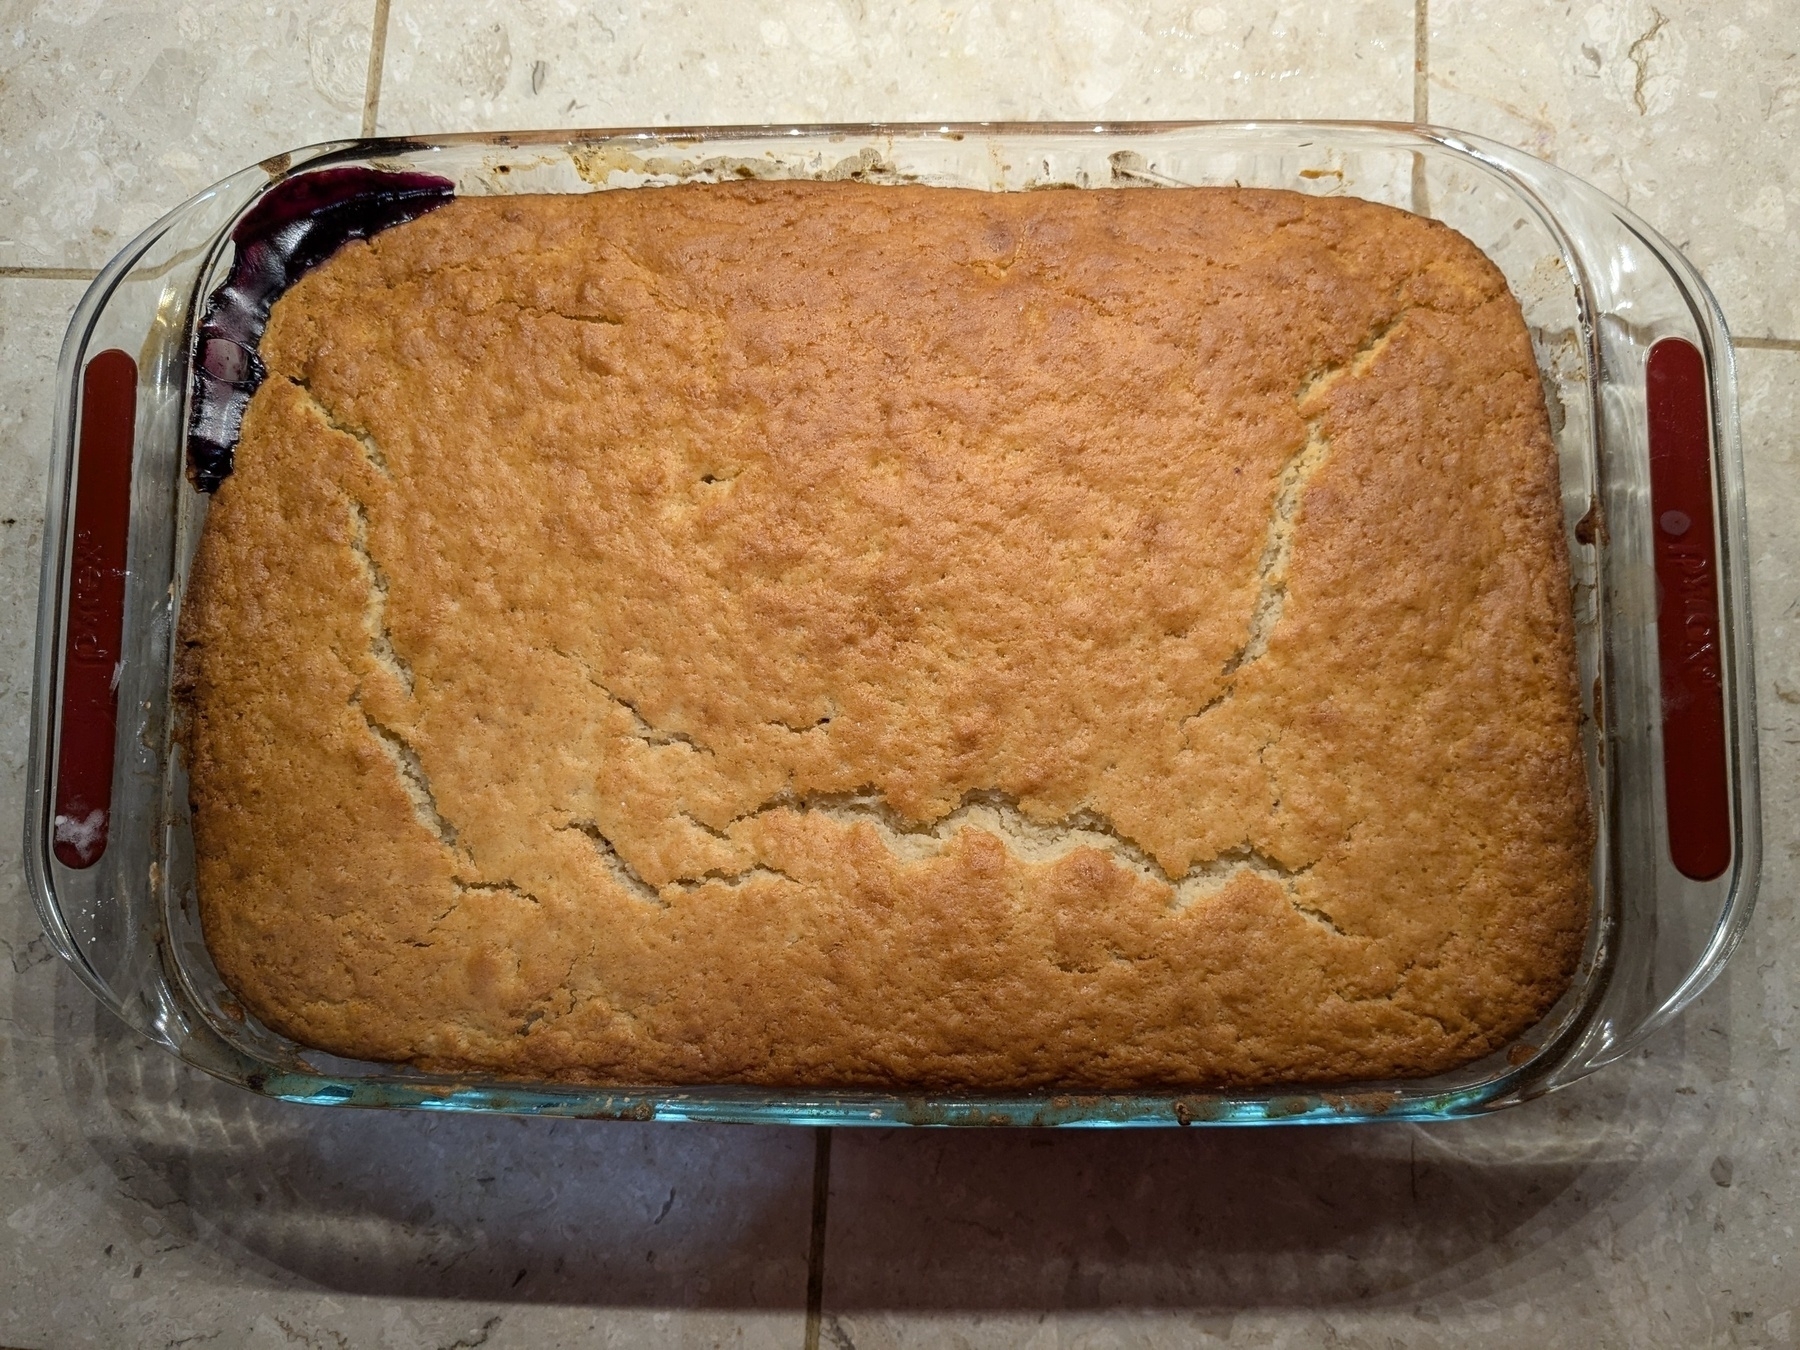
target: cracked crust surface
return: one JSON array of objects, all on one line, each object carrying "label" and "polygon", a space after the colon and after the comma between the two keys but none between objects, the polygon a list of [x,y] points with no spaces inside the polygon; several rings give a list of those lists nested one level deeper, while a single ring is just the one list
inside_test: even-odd
[{"label": "cracked crust surface", "polygon": [[1167,188],[1031,194],[788,182],[462,201],[336,254],[277,303],[261,349],[269,370],[205,529],[183,618],[199,897],[209,946],[226,981],[264,1022],[345,1056],[594,1082],[1105,1088],[1334,1081],[1434,1073],[1498,1047],[1533,1023],[1567,985],[1587,926],[1590,844],[1554,455],[1524,321],[1496,268],[1454,231],[1373,203],[1257,191]]}]

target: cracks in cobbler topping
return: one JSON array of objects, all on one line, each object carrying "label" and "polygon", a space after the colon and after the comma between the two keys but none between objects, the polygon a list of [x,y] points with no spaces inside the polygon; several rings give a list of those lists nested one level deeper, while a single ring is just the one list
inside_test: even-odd
[{"label": "cracks in cobbler topping", "polygon": [[[1297,911],[1341,936],[1346,935],[1325,911],[1299,902],[1296,889],[1313,865],[1290,866],[1247,841],[1173,874],[1103,814],[1087,808],[1050,822],[1030,818],[1014,795],[994,789],[969,791],[951,811],[931,823],[912,820],[891,806],[878,790],[867,788],[854,792],[799,794],[787,790],[718,826],[682,811],[682,819],[720,842],[739,843],[740,827],[775,813],[818,817],[845,829],[868,827],[899,864],[914,864],[938,857],[963,829],[978,829],[999,841],[1012,856],[1030,865],[1050,865],[1084,848],[1105,855],[1113,865],[1170,890],[1169,908],[1179,911],[1218,893],[1242,874],[1279,885]],[[571,816],[556,829],[577,832],[590,840],[614,881],[635,898],[666,908],[671,896],[691,893],[710,885],[739,886],[758,879],[797,880],[791,874],[760,860],[738,868],[713,867],[655,886],[643,878],[594,819]],[[419,818],[446,847],[464,857],[454,826],[441,814],[419,755],[405,739],[363,710],[364,720],[390,757]],[[633,719],[630,737],[648,746],[681,746],[697,755],[714,753],[682,734],[664,732],[645,721],[629,701],[608,696]],[[459,888],[475,889],[477,885],[458,881]]]},{"label": "cracks in cobbler topping", "polygon": [[[1264,548],[1256,569],[1257,590],[1244,641],[1220,668],[1225,686],[1191,717],[1200,718],[1220,707],[1235,694],[1239,672],[1265,655],[1284,614],[1295,539],[1307,486],[1329,457],[1330,443],[1323,426],[1323,413],[1306,418],[1307,436],[1282,467],[1270,514]],[[1295,394],[1294,407],[1302,412],[1339,380],[1363,376],[1405,321],[1405,310],[1376,328],[1348,360],[1313,373]]]},{"label": "cracks in cobbler topping", "polygon": [[[892,807],[876,788],[867,787],[853,792],[801,793],[786,790],[717,826],[683,811],[685,821],[721,842],[739,843],[733,828],[777,812],[820,817],[847,828],[862,824],[872,827],[885,848],[903,865],[937,857],[962,828],[977,828],[999,840],[1014,857],[1031,864],[1050,864],[1084,848],[1104,853],[1115,864],[1171,891],[1170,906],[1178,910],[1219,892],[1242,872],[1279,884],[1290,895],[1312,866],[1289,867],[1247,841],[1173,875],[1102,813],[1085,808],[1053,822],[1035,821],[1022,810],[1017,797],[998,789],[970,790],[950,812],[932,822],[914,821]],[[713,756],[716,752],[687,734],[658,728],[647,721],[635,705],[609,690],[582,658],[559,648],[550,649],[577,667],[586,680],[631,717],[630,737],[648,746],[681,745],[698,754]],[[575,829],[591,838],[617,880],[639,898],[660,902],[665,891],[649,884],[620,855],[614,842],[590,819],[571,819],[562,829]],[[669,884],[686,891],[717,880],[736,885],[760,875],[787,876],[762,863],[736,871],[712,869]],[[1301,910],[1341,933],[1320,910]]]},{"label": "cracks in cobbler topping", "polygon": [[639,898],[667,908],[669,894],[689,893],[711,884],[721,884],[734,887],[762,877],[778,878],[793,881],[794,876],[761,862],[739,869],[711,868],[691,877],[683,877],[659,887],[652,886],[621,856],[613,842],[593,820],[572,818],[563,830],[581,833],[590,839],[609,870],[624,888]]},{"label": "cracks in cobbler topping", "polygon": [[390,590],[388,578],[368,547],[368,508],[353,497],[350,501],[351,529],[351,548],[368,582],[368,597],[364,607],[363,626],[368,635],[370,653],[375,662],[390,673],[410,697],[415,693],[416,678],[412,667],[395,648],[386,618],[386,608]]},{"label": "cracks in cobbler topping", "polygon": [[[447,908],[433,917],[426,931],[433,933],[455,914],[462,901],[471,894],[503,895],[538,906],[542,904],[541,898],[509,879],[498,882],[471,882],[455,876],[452,880],[456,897]],[[409,939],[407,945],[416,948],[429,948],[436,944],[431,940]]]},{"label": "cracks in cobbler topping", "polygon": [[458,878],[455,882],[458,894],[477,893],[481,892],[510,895],[515,898],[526,900],[535,905],[542,904],[538,897],[510,880],[499,882],[466,882]]},{"label": "cracks in cobbler topping", "polygon": [[631,721],[631,736],[647,745],[654,746],[681,744],[700,754],[711,756],[715,753],[711,748],[685,732],[660,728],[648,721],[635,704],[612,691],[600,679],[589,664],[577,655],[553,646],[547,649],[553,654],[575,665],[586,681],[600,692],[608,702],[620,708],[627,713]]},{"label": "cracks in cobbler topping", "polygon": [[399,782],[421,823],[435,835],[446,848],[461,855],[458,830],[439,812],[436,798],[418,752],[404,736],[375,718],[359,703],[359,696],[353,696],[371,736],[393,764]]},{"label": "cracks in cobbler topping", "polygon": [[[1288,865],[1247,839],[1175,874],[1162,866],[1150,853],[1099,811],[1083,808],[1051,822],[1031,818],[1012,794],[996,789],[971,790],[949,812],[931,822],[914,821],[892,807],[873,786],[855,791],[811,794],[786,790],[720,825],[680,811],[681,819],[715,840],[749,849],[738,828],[774,812],[817,817],[846,829],[869,828],[899,864],[914,864],[938,857],[963,829],[977,829],[998,840],[1015,859],[1033,865],[1050,865],[1082,849],[1101,853],[1116,867],[1169,890],[1169,909],[1178,912],[1217,894],[1242,875],[1278,886],[1295,912],[1339,937],[1351,937],[1326,910],[1303,900],[1299,888],[1315,864]],[[1308,484],[1330,455],[1322,412],[1306,418],[1307,436],[1282,467],[1256,572],[1257,589],[1243,642],[1221,668],[1226,686],[1192,718],[1203,716],[1233,696],[1241,670],[1263,657],[1284,615],[1295,537]],[[760,859],[741,867],[711,867],[653,886],[631,865],[595,820],[570,815],[553,828],[586,836],[616,884],[638,899],[667,909],[671,898],[715,885],[737,887],[759,879],[797,880]],[[417,674],[395,646],[386,618],[390,581],[370,547],[370,514],[364,502],[350,496],[350,546],[368,586],[363,621],[373,663],[390,674],[409,699],[417,696]],[[420,754],[405,736],[367,711],[360,686],[353,699],[373,739],[387,755],[419,821],[459,859],[459,868],[474,863],[455,826],[441,812]],[[555,647],[548,649],[577,666],[590,685],[629,718],[628,737],[647,747],[679,747],[711,759],[717,752],[687,732],[657,726],[629,699],[608,688],[582,657]],[[1303,411],[1338,380],[1363,375],[1404,320],[1403,313],[1376,330],[1348,360],[1312,375],[1295,395],[1295,407]],[[301,379],[292,381],[322,423],[354,440],[372,469],[387,483],[396,479],[390,463],[372,434],[337,417]],[[473,881],[457,876],[458,896],[474,891],[504,892],[537,904],[539,899],[512,881]],[[821,731],[833,720],[828,715],[808,727],[773,723],[794,734]],[[1277,788],[1271,810],[1281,809]]]},{"label": "cracks in cobbler topping", "polygon": [[[1279,885],[1299,912],[1345,936],[1327,913],[1296,901],[1296,885],[1312,871],[1312,864],[1290,867],[1247,841],[1173,875],[1101,813],[1085,809],[1050,823],[1031,819],[1011,794],[989,789],[967,792],[957,807],[932,823],[909,820],[872,788],[856,792],[809,794],[782,793],[717,828],[684,812],[682,817],[716,839],[740,843],[735,828],[776,813],[816,817],[847,829],[868,827],[899,864],[914,864],[938,857],[963,829],[976,829],[998,840],[1015,859],[1037,866],[1052,864],[1083,848],[1105,855],[1114,865],[1170,890],[1169,908],[1180,910],[1218,893],[1242,873]],[[620,855],[615,844],[593,820],[571,819],[563,829],[578,831],[592,840],[621,884],[640,898],[664,904],[670,891],[688,892],[714,881],[736,886],[760,876],[795,878],[762,862],[738,869],[712,868],[659,887],[651,886]]]},{"label": "cracks in cobbler topping", "polygon": [[1283,469],[1263,554],[1258,563],[1259,591],[1245,645],[1227,662],[1226,673],[1231,674],[1244,664],[1259,659],[1267,650],[1270,637],[1280,622],[1287,597],[1287,582],[1301,498],[1306,486],[1329,452],[1329,445],[1318,418],[1308,423],[1308,438]]},{"label": "cracks in cobbler topping", "polygon": [[711,749],[686,733],[658,728],[645,719],[636,706],[626,699],[611,695],[613,701],[631,716],[633,724],[633,735],[648,745],[681,744],[709,757],[714,753]]},{"label": "cracks in cobbler topping", "polygon": [[[414,669],[395,646],[386,616],[391,581],[370,547],[370,519],[368,506],[356,496],[347,495],[350,551],[364,579],[366,590],[362,618],[369,656],[376,667],[389,675],[409,700],[416,698],[417,680]],[[465,860],[468,852],[461,844],[458,830],[442,813],[419,751],[403,733],[376,716],[368,707],[360,680],[349,701],[357,710],[375,743],[389,760],[418,820],[448,849]],[[385,461],[372,440],[342,427],[317,400],[307,395],[309,403],[331,428],[358,440],[371,463],[384,470]]]},{"label": "cracks in cobbler topping", "polygon": [[650,885],[621,857],[611,839],[603,833],[597,823],[591,820],[572,820],[562,829],[583,834],[591,840],[607,869],[624,889],[641,900],[666,908],[668,904],[657,888]]},{"label": "cracks in cobbler topping", "polygon": [[[1326,911],[1300,901],[1297,888],[1313,865],[1289,866],[1246,840],[1174,875],[1102,813],[1086,808],[1049,823],[1031,818],[1013,795],[993,788],[968,791],[955,808],[932,822],[916,822],[895,809],[872,786],[855,792],[801,794],[786,790],[717,827],[685,811],[681,818],[718,841],[740,843],[733,830],[775,812],[815,816],[845,828],[868,827],[901,865],[938,857],[962,830],[975,828],[998,840],[1014,858],[1032,865],[1050,865],[1083,848],[1105,855],[1113,865],[1170,890],[1169,907],[1177,912],[1217,894],[1242,874],[1280,886],[1295,911],[1340,936],[1348,936]],[[572,817],[557,828],[588,837],[611,877],[631,896],[666,909],[673,897],[716,885],[736,887],[760,879],[796,880],[792,875],[761,860],[736,869],[714,867],[654,887],[621,854],[616,844],[593,819]],[[352,697],[373,738],[389,759],[419,821],[462,862],[472,862],[455,826],[442,814],[419,752],[400,732],[376,719],[361,703],[361,686]],[[390,584],[368,545],[368,508],[350,498],[351,545],[369,589],[363,618],[372,659],[391,674],[411,699],[416,693],[416,676],[392,643],[385,616]],[[579,668],[587,680],[630,718],[629,737],[648,747],[679,746],[697,755],[713,756],[716,752],[685,733],[661,729],[650,723],[633,703],[609,691],[577,656],[552,648]],[[473,882],[457,877],[458,894],[480,890],[505,891],[538,904],[538,898],[511,882]]]},{"label": "cracks in cobbler topping", "polygon": [[288,380],[300,393],[311,410],[332,429],[350,437],[357,442],[370,465],[387,481],[394,482],[394,475],[387,459],[367,429],[346,424],[315,395],[308,381],[289,375]]},{"label": "cracks in cobbler topping", "polygon": [[1013,857],[1034,865],[1051,864],[1083,848],[1098,852],[1122,869],[1170,890],[1169,907],[1178,911],[1216,895],[1240,875],[1250,875],[1280,886],[1298,912],[1324,924],[1342,937],[1345,933],[1322,910],[1302,905],[1295,899],[1297,884],[1312,871],[1313,864],[1289,866],[1246,840],[1174,875],[1104,815],[1087,808],[1048,823],[1030,818],[1011,794],[989,789],[966,793],[957,808],[928,826],[906,820],[876,792],[782,797],[739,819],[749,819],[778,809],[817,814],[847,826],[863,823],[874,829],[888,851],[905,862],[937,856],[961,829],[976,828],[999,840]]},{"label": "cracks in cobbler topping", "polygon": [[957,807],[932,823],[909,821],[872,788],[860,792],[798,795],[785,792],[733,821],[733,825],[775,812],[817,815],[844,826],[868,825],[894,857],[908,863],[938,856],[963,828],[977,828],[999,840],[1016,859],[1036,865],[1052,864],[1083,848],[1100,852],[1120,867],[1173,890],[1170,905],[1178,909],[1219,890],[1238,873],[1246,870],[1290,888],[1311,867],[1289,868],[1246,843],[1174,875],[1102,813],[1086,808],[1047,823],[1028,816],[1014,795],[991,788],[966,792]]},{"label": "cracks in cobbler topping", "polygon": [[1308,422],[1308,437],[1283,466],[1256,575],[1258,587],[1244,643],[1224,662],[1220,674],[1226,680],[1219,692],[1190,717],[1199,719],[1225,703],[1235,694],[1238,674],[1246,666],[1262,658],[1285,609],[1294,537],[1305,487],[1329,454],[1329,444],[1318,418]]},{"label": "cracks in cobbler topping", "polygon": [[1366,373],[1404,324],[1414,307],[1406,307],[1375,327],[1348,359],[1312,373],[1296,393],[1294,406],[1300,410],[1343,378],[1359,378]]}]

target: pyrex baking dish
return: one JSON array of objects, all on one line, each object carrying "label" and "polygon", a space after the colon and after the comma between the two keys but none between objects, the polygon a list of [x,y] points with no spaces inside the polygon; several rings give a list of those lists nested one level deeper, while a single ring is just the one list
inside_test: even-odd
[{"label": "pyrex baking dish", "polygon": [[[582,1116],[832,1124],[872,1123],[1125,1125],[1443,1119],[1487,1111],[1558,1088],[1625,1054],[1714,979],[1747,923],[1758,873],[1760,842],[1746,540],[1731,347],[1719,310],[1690,264],[1632,214],[1563,171],[1491,142],[1431,128],[1370,124],[1164,124],[839,126],[543,133],[335,143],[279,156],[204,191],[144,232],[99,275],[76,311],[62,353],[46,528],[25,832],[32,893],[56,948],[109,1009],[192,1064],[266,1095],[297,1101]],[[1171,184],[1236,184],[1365,197],[1435,216],[1468,235],[1503,269],[1529,321],[1558,445],[1597,845],[1591,862],[1596,906],[1575,986],[1534,1030],[1490,1058],[1431,1079],[1259,1091],[1007,1096],[800,1092],[721,1087],[599,1089],[434,1075],[312,1052],[256,1024],[222,986],[199,933],[183,759],[171,703],[173,636],[208,499],[184,473],[202,311],[231,266],[233,227],[276,185],[341,166],[440,176],[462,194],[620,190],[741,176],[847,177],[1016,190],[1043,185],[1148,190]]]}]

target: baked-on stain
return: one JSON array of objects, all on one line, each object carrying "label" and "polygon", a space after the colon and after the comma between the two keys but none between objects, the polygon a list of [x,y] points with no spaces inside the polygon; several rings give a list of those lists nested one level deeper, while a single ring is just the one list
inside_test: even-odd
[{"label": "baked-on stain", "polygon": [[1508,1044],[1566,989],[1587,927],[1591,846],[1555,460],[1526,328],[1499,272],[1444,226],[1364,201],[1242,189],[1132,189],[1010,194],[839,183],[738,183],[571,196],[464,199],[335,254],[274,306],[234,472],[213,501],[183,618],[199,897],[209,946],[229,986],[271,1027],[334,1053],[453,1069],[594,1082],[1079,1090],[1314,1083],[1434,1073]]}]

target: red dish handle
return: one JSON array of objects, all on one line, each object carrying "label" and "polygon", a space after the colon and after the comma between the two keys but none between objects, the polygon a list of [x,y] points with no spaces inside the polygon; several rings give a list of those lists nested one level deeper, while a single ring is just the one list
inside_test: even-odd
[{"label": "red dish handle", "polygon": [[1666,805],[1672,860],[1684,876],[1709,881],[1725,872],[1732,854],[1719,622],[1718,576],[1710,445],[1711,418],[1703,354],[1690,342],[1671,338],[1658,341],[1649,352],[1646,378],[1655,565],[1658,585],[1657,623],[1660,664]]},{"label": "red dish handle", "polygon": [[55,858],[72,869],[93,866],[105,850],[109,828],[117,722],[137,380],[137,363],[124,350],[101,351],[85,368],[82,389],[68,619],[65,651],[53,840]]}]

